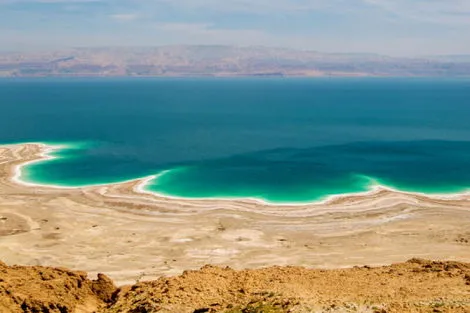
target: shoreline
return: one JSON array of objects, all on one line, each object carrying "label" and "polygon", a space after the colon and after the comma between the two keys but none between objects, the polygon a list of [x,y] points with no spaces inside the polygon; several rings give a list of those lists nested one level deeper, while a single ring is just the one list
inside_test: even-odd
[{"label": "shoreline", "polygon": [[265,203],[249,199],[191,199],[159,196],[144,189],[153,176],[121,183],[71,188],[57,188],[46,185],[22,184],[20,175],[24,165],[49,158],[44,152],[53,153],[46,145],[35,144],[0,145],[0,260],[8,264],[58,266],[84,270],[93,274],[105,272],[120,285],[181,274],[185,270],[197,269],[207,264],[243,269],[253,269],[274,266],[301,266],[309,268],[347,268],[367,264],[373,266],[402,262],[415,257],[437,260],[441,259],[470,262],[470,197],[465,195],[442,199],[378,188],[368,193],[332,198],[328,202],[288,205]]},{"label": "shoreline", "polygon": [[383,190],[410,195],[427,197],[432,199],[445,200],[456,200],[465,198],[470,196],[470,187],[461,192],[437,193],[430,193],[409,191],[405,191],[377,183],[376,179],[363,175],[375,183],[368,186],[369,190],[358,192],[354,192],[329,195],[317,200],[302,202],[304,201],[294,202],[276,202],[254,197],[186,197],[169,195],[149,190],[146,188],[150,183],[171,170],[165,170],[159,173],[141,177],[109,183],[90,184],[79,186],[67,186],[52,184],[45,184],[25,181],[21,179],[22,170],[30,165],[53,160],[59,158],[50,154],[65,149],[71,146],[66,144],[49,144],[42,142],[26,142],[22,143],[0,145],[0,147],[16,145],[36,145],[41,148],[40,158],[16,165],[12,179],[14,182],[24,186],[63,189],[78,189],[94,187],[99,187],[111,185],[117,185],[140,181],[140,183],[132,189],[137,193],[148,194],[160,198],[165,198],[175,200],[195,200],[208,201],[212,200],[227,201],[248,201],[270,206],[300,206],[320,204],[327,205],[331,202],[354,196],[371,196]]}]

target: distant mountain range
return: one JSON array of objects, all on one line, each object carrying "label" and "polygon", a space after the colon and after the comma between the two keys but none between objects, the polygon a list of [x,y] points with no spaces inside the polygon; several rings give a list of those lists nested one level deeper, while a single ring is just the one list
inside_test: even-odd
[{"label": "distant mountain range", "polygon": [[136,48],[80,48],[47,52],[24,52],[0,53],[0,76],[22,76],[26,77],[43,76],[297,76],[301,77],[314,76],[470,76],[470,55],[440,56],[427,56],[414,58],[392,57],[374,54],[323,53],[312,51],[303,51],[288,49],[259,47],[205,46],[164,46],[160,47]]}]

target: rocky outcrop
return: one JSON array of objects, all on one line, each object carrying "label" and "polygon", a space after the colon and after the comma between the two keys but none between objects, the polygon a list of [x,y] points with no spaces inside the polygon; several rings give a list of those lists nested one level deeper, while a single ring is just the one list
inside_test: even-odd
[{"label": "rocky outcrop", "polygon": [[110,301],[111,295],[116,289],[111,280],[104,275],[100,274],[97,280],[91,280],[87,278],[87,274],[83,272],[77,272],[59,268],[10,266],[0,262],[0,312],[11,313],[23,312],[32,313],[85,313],[97,311],[106,306],[106,302]]},{"label": "rocky outcrop", "polygon": [[200,313],[226,312],[231,313],[344,312],[399,313],[412,312],[451,312],[470,313],[470,264],[455,262],[436,262],[418,259],[413,259],[405,263],[375,268],[367,266],[335,270],[306,269],[299,267],[273,267],[264,269],[236,271],[230,268],[206,266],[196,271],[186,271],[180,276],[139,283],[117,289],[109,278],[99,273],[97,280],[88,279],[86,273],[57,268],[10,266],[0,263],[0,312],[11,313],[23,312],[34,313],[149,313],[155,312]]}]

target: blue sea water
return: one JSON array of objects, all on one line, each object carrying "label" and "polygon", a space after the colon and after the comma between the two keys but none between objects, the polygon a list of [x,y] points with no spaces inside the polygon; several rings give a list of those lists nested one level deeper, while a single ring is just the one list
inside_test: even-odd
[{"label": "blue sea water", "polygon": [[330,195],[368,190],[374,182],[402,190],[434,193],[463,191],[470,187],[470,79],[392,78],[317,79],[245,78],[241,79],[189,78],[170,79],[52,78],[32,79],[0,79],[0,143],[26,142],[67,143],[69,147],[53,153],[59,158],[28,166],[21,177],[25,180],[39,183],[72,186],[115,182],[163,173],[146,187],[150,190],[169,195],[187,197],[254,197],[274,202],[301,202],[318,200]]}]

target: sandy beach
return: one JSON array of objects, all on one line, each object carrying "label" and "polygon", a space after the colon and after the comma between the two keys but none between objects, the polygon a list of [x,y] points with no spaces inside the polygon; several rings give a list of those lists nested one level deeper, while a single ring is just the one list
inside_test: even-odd
[{"label": "sandy beach", "polygon": [[206,264],[229,266],[236,269],[257,268],[275,265],[292,265],[313,268],[340,268],[358,265],[380,265],[402,262],[414,257],[470,262],[470,196],[466,194],[444,197],[433,197],[378,188],[370,193],[337,197],[324,202],[301,205],[271,205],[252,200],[228,200],[214,199],[194,200],[162,197],[142,191],[145,179],[116,184],[69,189],[21,183],[18,172],[25,163],[44,160],[51,147],[39,144],[0,145],[0,260],[8,264],[59,266],[88,271],[92,274],[104,271],[119,285],[181,273],[185,270],[199,268]]}]

